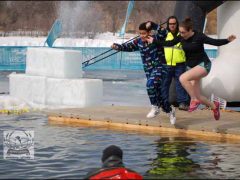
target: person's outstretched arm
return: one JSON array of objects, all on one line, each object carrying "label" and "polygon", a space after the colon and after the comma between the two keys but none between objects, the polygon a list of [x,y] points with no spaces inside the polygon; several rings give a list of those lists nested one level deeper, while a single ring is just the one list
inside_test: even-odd
[{"label": "person's outstretched arm", "polygon": [[157,40],[162,40],[166,38],[168,32],[167,29],[166,29],[155,23],[151,21],[148,21],[146,25],[146,28],[150,30],[154,30],[158,32],[157,33],[156,36],[155,36]]},{"label": "person's outstretched arm", "polygon": [[167,35],[168,32],[167,29],[166,29],[155,23],[151,21],[148,21],[146,25],[146,28],[150,30],[156,30],[158,32],[155,37],[155,38],[151,36],[147,36],[149,37],[147,39],[148,43],[153,43],[158,45],[159,46],[165,46],[170,47],[175,45],[181,41],[181,39],[180,35],[174,38],[173,40],[169,41],[165,41],[165,39]]},{"label": "person's outstretched arm", "polygon": [[202,37],[201,37],[203,41],[203,43],[217,46],[221,46],[227,44],[237,38],[236,37],[235,35],[231,35],[226,39],[217,39],[211,38],[207,36],[204,34],[202,34]]},{"label": "person's outstretched arm", "polygon": [[180,35],[178,36],[176,36],[173,40],[167,41],[164,40],[166,39],[157,39],[149,36],[147,40],[149,43],[153,43],[159,46],[164,46],[169,47],[173,46],[177,44],[181,41],[181,39]]},{"label": "person's outstretched arm", "polygon": [[124,51],[131,52],[139,50],[138,43],[137,45],[137,41],[136,39],[128,43],[119,44],[115,43],[112,45],[111,44],[111,48],[116,50],[119,51]]}]

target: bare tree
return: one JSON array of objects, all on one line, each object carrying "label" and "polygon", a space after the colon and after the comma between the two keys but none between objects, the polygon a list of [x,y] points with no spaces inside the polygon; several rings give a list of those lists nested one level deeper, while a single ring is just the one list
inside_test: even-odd
[{"label": "bare tree", "polygon": [[108,16],[111,17],[111,21],[112,27],[110,31],[114,33],[118,30],[120,29],[120,24],[122,24],[124,23],[125,13],[126,15],[127,3],[129,2],[125,1],[101,1],[98,3],[104,3],[102,7],[102,11],[103,13],[107,13]]},{"label": "bare tree", "polygon": [[[72,34],[73,36],[82,36],[90,33],[92,37],[97,33],[109,31],[115,33],[120,30],[124,22],[129,1],[0,1],[0,30],[5,32],[21,30],[24,31],[43,31],[47,33],[56,19],[59,18],[63,20],[64,29],[64,33]],[[145,21],[150,20],[154,21],[158,23],[163,22],[168,18],[166,17],[173,15],[176,1],[135,1],[134,7],[131,14],[128,24],[126,28],[126,32],[137,32],[139,24]],[[211,34],[216,33],[216,13],[214,14],[209,14],[209,18],[208,22],[206,31]]]}]

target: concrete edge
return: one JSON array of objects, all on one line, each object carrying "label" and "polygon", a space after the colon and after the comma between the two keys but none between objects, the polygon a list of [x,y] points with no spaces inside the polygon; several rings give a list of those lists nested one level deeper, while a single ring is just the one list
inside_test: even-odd
[{"label": "concrete edge", "polygon": [[163,127],[157,127],[146,125],[132,124],[126,123],[122,123],[105,120],[103,120],[83,119],[79,117],[66,117],[54,115],[50,115],[49,114],[48,119],[50,123],[73,125],[82,125],[94,127],[104,127],[112,129],[121,130],[131,130],[138,131],[143,133],[152,134],[158,134],[166,132],[168,132],[172,134],[188,137],[199,138],[205,140],[226,141],[230,141],[239,143],[240,137],[240,135],[232,134],[228,133],[214,132],[203,131],[184,129],[175,128]]}]

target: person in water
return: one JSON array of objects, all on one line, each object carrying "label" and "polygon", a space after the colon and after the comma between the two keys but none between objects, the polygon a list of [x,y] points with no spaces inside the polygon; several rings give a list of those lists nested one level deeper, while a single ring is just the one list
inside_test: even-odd
[{"label": "person in water", "polygon": [[123,152],[120,147],[113,145],[111,145],[104,149],[103,151],[101,161],[102,159],[102,168],[97,169],[87,174],[85,178],[83,179],[90,179],[88,180],[95,179],[140,179],[140,180],[144,178],[141,175],[134,171],[130,169],[125,167],[123,163]]},{"label": "person in water", "polygon": [[214,101],[212,102],[202,95],[200,91],[200,80],[206,76],[207,76],[211,69],[211,62],[206,53],[204,49],[204,44],[208,44],[218,46],[224,45],[229,43],[236,39],[236,35],[231,35],[226,39],[214,39],[207,36],[204,33],[193,30],[193,24],[191,18],[187,18],[179,24],[179,30],[180,36],[178,36],[171,41],[161,41],[148,37],[148,42],[150,43],[157,44],[163,46],[172,46],[180,42],[185,53],[186,57],[186,62],[188,71],[187,71],[180,76],[180,81],[183,86],[190,96],[191,99],[190,104],[188,111],[191,112],[197,109],[201,103],[211,108],[213,112],[215,120],[220,120],[219,102]]}]

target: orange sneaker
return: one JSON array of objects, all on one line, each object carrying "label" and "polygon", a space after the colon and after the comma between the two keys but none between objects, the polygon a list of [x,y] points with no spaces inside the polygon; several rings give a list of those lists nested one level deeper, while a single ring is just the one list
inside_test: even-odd
[{"label": "orange sneaker", "polygon": [[216,108],[212,110],[214,115],[215,120],[219,120],[220,118],[220,103],[215,101],[214,102],[214,103],[216,107]]},{"label": "orange sneaker", "polygon": [[190,105],[188,109],[188,112],[192,112],[196,110],[201,103],[199,102],[201,101],[196,100],[192,100],[190,103]]}]

